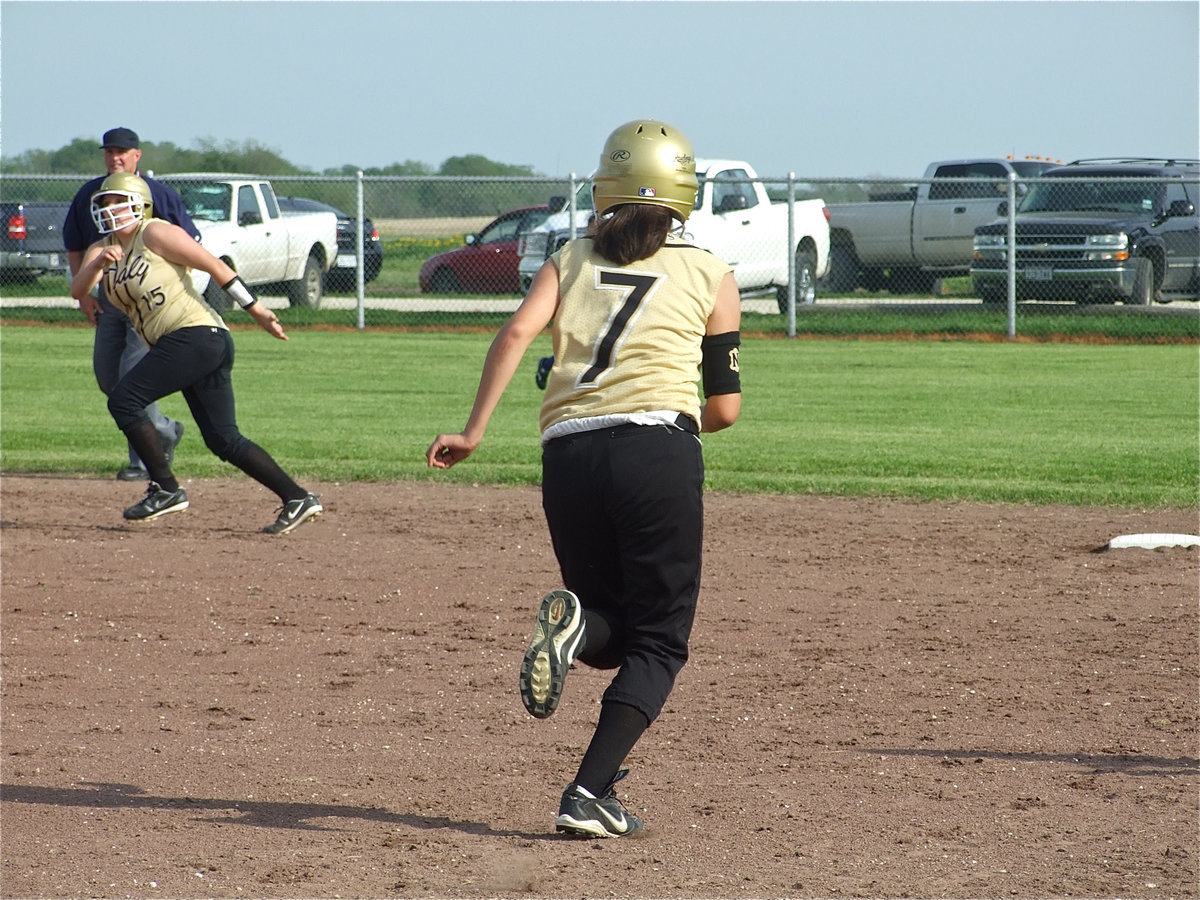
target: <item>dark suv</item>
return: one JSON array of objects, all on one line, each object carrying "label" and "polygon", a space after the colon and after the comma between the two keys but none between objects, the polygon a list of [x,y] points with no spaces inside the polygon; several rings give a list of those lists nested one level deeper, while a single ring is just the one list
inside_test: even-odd
[{"label": "dark suv", "polygon": [[[1136,306],[1165,301],[1164,294],[1200,300],[1200,163],[1196,160],[1161,159],[1088,159],[1058,167],[1035,179],[1018,205],[1015,217],[1017,298],[1109,302],[1119,300]],[[974,290],[987,304],[1003,303],[1007,297],[1008,257],[1008,220],[1004,218],[975,229],[974,260],[971,270]]]}]

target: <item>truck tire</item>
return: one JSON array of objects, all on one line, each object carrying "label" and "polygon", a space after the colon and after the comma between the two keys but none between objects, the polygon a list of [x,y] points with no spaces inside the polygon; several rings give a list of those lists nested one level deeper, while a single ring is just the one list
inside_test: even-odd
[{"label": "truck tire", "polygon": [[858,260],[852,247],[834,243],[830,248],[830,264],[828,272],[821,285],[823,293],[850,293],[856,289],[858,282]]},{"label": "truck tire", "polygon": [[[795,264],[796,292],[796,307],[814,303],[817,295],[815,274],[816,264],[811,252],[806,250],[797,250]],[[788,285],[777,286],[777,302],[780,313],[786,315],[788,311]]]},{"label": "truck tire", "polygon": [[302,276],[299,280],[287,282],[286,286],[290,305],[294,307],[302,307],[316,309],[320,307],[323,291],[323,275],[320,262],[315,253],[310,253],[306,261]]},{"label": "truck tire", "polygon": [[1155,294],[1155,271],[1153,261],[1146,257],[1136,257],[1134,261],[1135,265],[1135,275],[1132,293],[1125,302],[1129,305],[1148,306],[1152,304]]}]

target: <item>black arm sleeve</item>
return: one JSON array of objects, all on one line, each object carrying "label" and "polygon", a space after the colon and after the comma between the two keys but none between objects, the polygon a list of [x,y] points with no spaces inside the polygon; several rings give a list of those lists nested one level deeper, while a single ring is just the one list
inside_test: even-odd
[{"label": "black arm sleeve", "polygon": [[706,335],[701,339],[702,361],[701,366],[704,397],[723,394],[741,393],[739,360],[740,332],[733,331],[715,335]]}]

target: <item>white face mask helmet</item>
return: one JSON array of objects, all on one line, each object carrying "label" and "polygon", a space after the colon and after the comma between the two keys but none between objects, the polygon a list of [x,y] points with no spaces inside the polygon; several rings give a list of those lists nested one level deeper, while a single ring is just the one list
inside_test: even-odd
[{"label": "white face mask helmet", "polygon": [[[148,185],[138,176],[128,173],[114,173],[103,180],[99,189],[92,196],[90,209],[92,218],[100,234],[109,234],[146,219],[152,217],[152,200]],[[112,198],[118,198],[113,203]]]}]

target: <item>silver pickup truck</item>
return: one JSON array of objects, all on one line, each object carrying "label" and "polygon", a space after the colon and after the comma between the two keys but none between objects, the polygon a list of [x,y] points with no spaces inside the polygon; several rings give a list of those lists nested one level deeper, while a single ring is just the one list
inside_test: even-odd
[{"label": "silver pickup truck", "polygon": [[830,203],[831,270],[822,285],[825,292],[849,292],[861,286],[871,291],[885,289],[894,293],[929,292],[938,277],[968,274],[973,257],[974,229],[996,219],[998,203],[1006,197],[1010,171],[1019,177],[1036,177],[1059,164],[1048,160],[1019,160],[991,158],[951,160],[931,163],[921,180],[888,193],[870,195],[866,202]]}]

